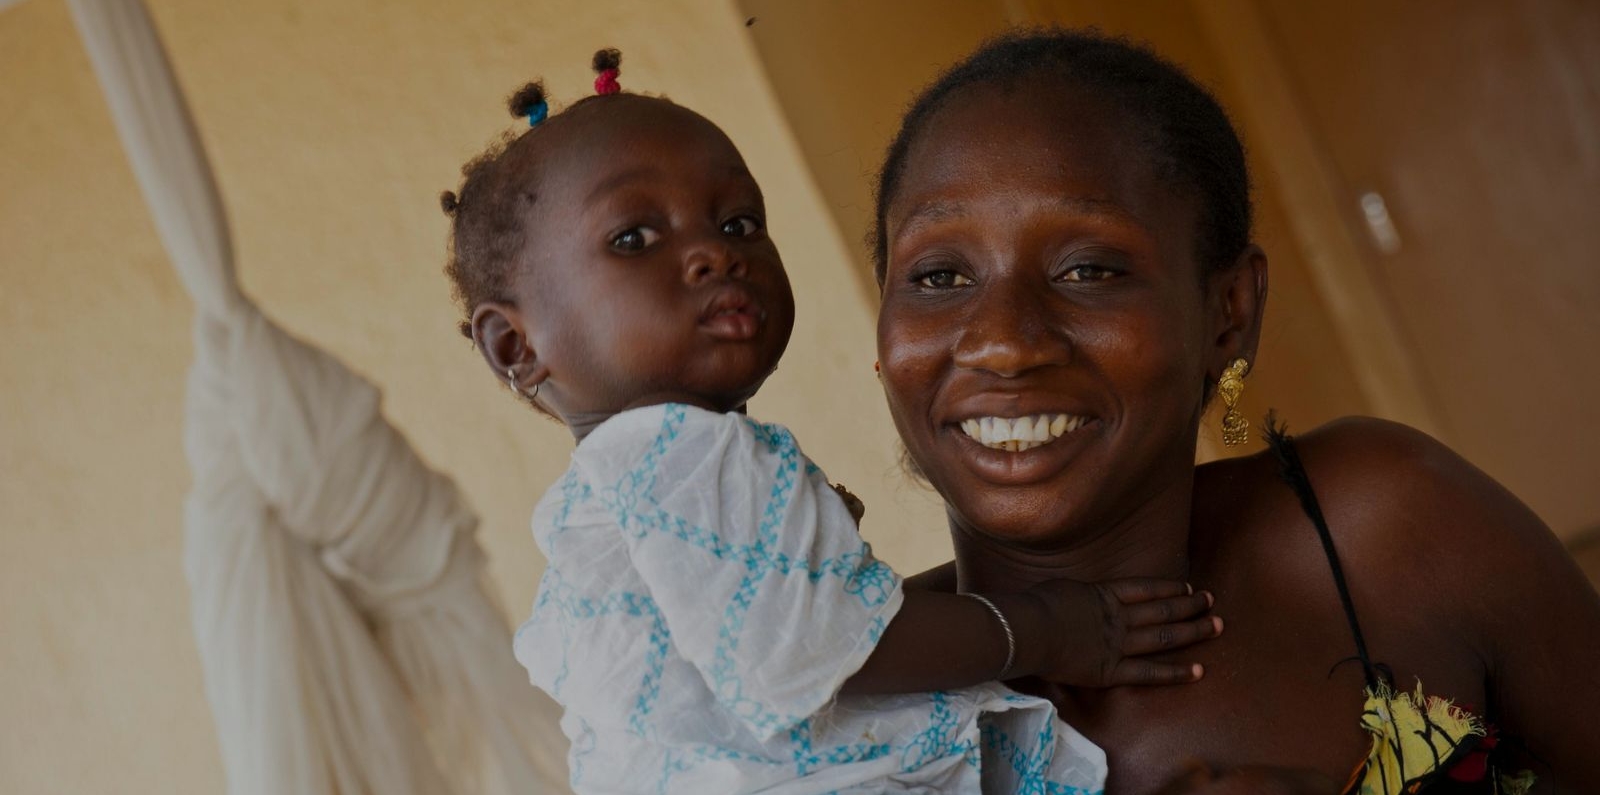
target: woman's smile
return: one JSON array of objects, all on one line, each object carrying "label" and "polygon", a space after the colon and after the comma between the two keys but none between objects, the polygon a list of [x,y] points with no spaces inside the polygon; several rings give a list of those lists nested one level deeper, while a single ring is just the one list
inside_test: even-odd
[{"label": "woman's smile", "polygon": [[980,480],[998,486],[1020,486],[1048,480],[1067,466],[1090,444],[1100,425],[1094,417],[1062,413],[1048,413],[1016,417],[987,416],[968,418],[940,435],[958,449],[958,455]]},{"label": "woman's smile", "polygon": [[1025,452],[1050,443],[1088,423],[1093,418],[1077,415],[1047,413],[1020,417],[1006,417],[986,416],[970,418],[962,421],[959,426],[968,437],[991,449],[1013,452]]},{"label": "woman's smile", "polygon": [[[982,480],[999,485],[1019,485],[1047,478],[1075,457],[1099,427],[1098,415],[1080,401],[1064,399],[1065,389],[1051,388],[1023,391],[1013,386],[1006,388],[988,388],[938,401],[935,418],[941,442],[953,446],[956,455]],[[958,389],[973,380],[958,377],[953,386]]]}]

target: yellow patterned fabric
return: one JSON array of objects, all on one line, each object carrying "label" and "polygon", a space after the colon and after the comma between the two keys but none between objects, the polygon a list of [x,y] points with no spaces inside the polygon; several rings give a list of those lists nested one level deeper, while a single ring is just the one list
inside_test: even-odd
[{"label": "yellow patterned fabric", "polygon": [[1497,742],[1480,718],[1444,699],[1425,695],[1419,682],[1414,692],[1397,691],[1385,682],[1368,689],[1362,725],[1374,738],[1368,758],[1357,768],[1345,790],[1346,795],[1397,795],[1432,791],[1439,789],[1524,795],[1531,790],[1534,778],[1527,770],[1515,775],[1502,775],[1488,758]]},{"label": "yellow patterned fabric", "polygon": [[1287,431],[1269,413],[1265,438],[1281,464],[1281,477],[1295,493],[1319,537],[1354,640],[1356,655],[1362,666],[1368,687],[1362,726],[1373,738],[1371,752],[1353,772],[1343,795],[1399,795],[1417,793],[1432,795],[1526,795],[1533,787],[1534,775],[1527,770],[1508,776],[1499,769],[1510,743],[1502,744],[1494,728],[1449,700],[1425,695],[1419,680],[1414,693],[1395,690],[1386,667],[1372,660],[1359,623],[1334,540],[1304,466]]}]

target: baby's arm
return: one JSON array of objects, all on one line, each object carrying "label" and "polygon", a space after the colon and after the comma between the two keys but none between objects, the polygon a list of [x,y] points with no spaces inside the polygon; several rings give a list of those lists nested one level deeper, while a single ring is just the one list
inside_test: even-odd
[{"label": "baby's arm", "polygon": [[[987,606],[971,597],[904,589],[899,578],[871,555],[845,505],[784,429],[680,406],[627,411],[601,426],[574,451],[574,464],[594,489],[596,503],[613,515],[630,564],[647,592],[618,608],[636,611],[670,639],[670,649],[697,669],[720,705],[737,715],[761,738],[773,737],[825,705],[844,688],[856,692],[926,691],[978,684],[1001,676],[1009,649],[1005,630]],[[1073,684],[1105,682],[1115,669],[1098,650],[1111,637],[1120,657],[1193,642],[1198,633],[1167,632],[1172,643],[1128,651],[1123,643],[1137,640],[1128,630],[1192,616],[1204,609],[1204,598],[1188,597],[1190,608],[1157,607],[1155,621],[1122,604],[1185,594],[1185,585],[1139,599],[1114,597],[1111,586],[1049,583],[1024,594],[992,594],[1016,637],[1016,658],[1006,676],[1037,674]]]},{"label": "baby's arm", "polygon": [[970,595],[906,589],[903,604],[863,666],[845,682],[840,692],[857,694],[909,692],[959,688],[1001,678],[1039,676],[1053,682],[1084,686],[1179,684],[1199,680],[1201,666],[1131,658],[1190,645],[1216,636],[1222,629],[1221,619],[1203,615],[1212,604],[1209,593],[1192,593],[1186,584],[1168,580],[1136,579],[1089,584],[1066,580],[1049,581],[1026,592],[986,594],[983,600]]},{"label": "baby's arm", "polygon": [[955,563],[950,561],[928,570],[904,578],[903,583],[906,590],[913,590],[932,591],[952,594],[958,592],[958,580]]}]

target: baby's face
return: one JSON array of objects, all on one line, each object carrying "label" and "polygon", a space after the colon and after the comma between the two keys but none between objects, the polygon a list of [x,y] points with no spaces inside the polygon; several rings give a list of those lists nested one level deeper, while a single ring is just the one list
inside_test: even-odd
[{"label": "baby's face", "polygon": [[712,123],[692,112],[660,100],[632,97],[578,109],[583,118],[561,130],[562,140],[544,161],[527,227],[527,263],[515,283],[516,301],[534,351],[549,369],[549,392],[555,407],[570,424],[645,405],[674,400],[726,412],[743,406],[777,365],[793,329],[793,296],[778,253],[767,233],[762,193],[730,140]]}]

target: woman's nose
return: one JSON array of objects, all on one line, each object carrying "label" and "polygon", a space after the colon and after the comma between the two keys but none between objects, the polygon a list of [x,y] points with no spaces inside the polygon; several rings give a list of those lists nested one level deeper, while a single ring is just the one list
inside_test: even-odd
[{"label": "woman's nose", "polygon": [[1017,377],[1037,368],[1067,364],[1072,356],[1071,344],[1044,300],[1024,290],[987,289],[977,295],[958,336],[954,354],[954,364],[962,368],[986,371],[1004,377]]},{"label": "woman's nose", "polygon": [[693,241],[685,253],[685,281],[691,284],[696,284],[709,278],[729,277],[742,278],[746,273],[746,267],[743,259],[725,239],[718,237]]}]

